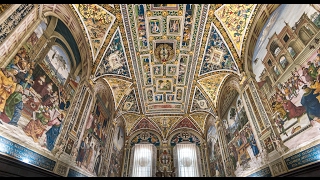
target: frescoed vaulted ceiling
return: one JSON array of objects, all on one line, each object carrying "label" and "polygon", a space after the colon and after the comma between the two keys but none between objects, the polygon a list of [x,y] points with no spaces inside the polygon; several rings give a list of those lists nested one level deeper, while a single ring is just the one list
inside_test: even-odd
[{"label": "frescoed vaulted ceiling", "polygon": [[[203,133],[205,126],[205,120],[208,114],[215,114],[217,108],[222,84],[232,74],[238,77],[243,70],[241,58],[243,47],[251,20],[255,14],[255,9],[260,5],[246,4],[127,4],[74,4],[70,6],[76,15],[91,49],[92,71],[90,76],[93,82],[103,78],[109,84],[118,116],[122,116],[125,121],[127,134],[131,133],[140,128],[150,128],[161,132],[162,136],[166,137],[168,132],[172,131],[176,128],[187,127]],[[234,97],[236,92],[231,91]],[[228,105],[224,103],[222,108]]]}]

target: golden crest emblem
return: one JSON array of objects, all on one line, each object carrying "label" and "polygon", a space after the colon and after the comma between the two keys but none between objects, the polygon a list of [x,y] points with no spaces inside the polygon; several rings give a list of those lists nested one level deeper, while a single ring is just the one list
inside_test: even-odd
[{"label": "golden crest emblem", "polygon": [[173,59],[174,55],[175,54],[173,49],[169,44],[165,43],[160,43],[162,44],[159,44],[156,48],[154,53],[155,57],[158,61],[165,62],[169,61]]}]

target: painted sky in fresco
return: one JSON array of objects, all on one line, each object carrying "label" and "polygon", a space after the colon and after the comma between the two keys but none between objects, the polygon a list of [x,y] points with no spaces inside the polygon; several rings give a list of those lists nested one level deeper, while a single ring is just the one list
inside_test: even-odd
[{"label": "painted sky in fresco", "polygon": [[[54,45],[49,51],[47,55],[49,57],[49,61],[50,59],[52,65],[63,78],[67,79],[68,75],[70,71],[70,62],[68,57],[64,51],[58,46],[56,46]],[[58,59],[56,58],[62,58],[66,63],[66,68],[62,67],[59,67]],[[56,55],[55,53],[56,51]]]},{"label": "painted sky in fresco", "polygon": [[46,29],[47,28],[47,24],[43,21],[42,20],[38,26],[34,31],[36,34],[39,39],[43,33]]},{"label": "painted sky in fresco", "polygon": [[[309,19],[311,15],[317,11],[310,5],[308,4],[282,4],[275,10],[267,21],[263,28],[258,38],[254,52],[252,61],[256,59],[257,58],[259,58],[259,60],[256,64],[252,63],[253,73],[256,74],[256,79],[259,83],[260,80],[259,77],[261,73],[264,68],[262,61],[265,56],[267,52],[266,47],[268,43],[268,38],[269,38],[275,33],[279,34],[285,25],[285,22],[287,22],[291,28],[292,27],[294,26],[295,22],[297,22],[304,12],[308,14]],[[276,22],[278,23],[273,23]]]}]

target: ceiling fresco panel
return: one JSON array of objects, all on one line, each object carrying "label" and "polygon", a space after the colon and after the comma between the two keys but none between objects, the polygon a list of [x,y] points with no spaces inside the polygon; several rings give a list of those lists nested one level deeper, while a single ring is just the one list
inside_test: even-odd
[{"label": "ceiling fresco panel", "polygon": [[126,132],[128,135],[131,130],[136,121],[140,118],[140,115],[132,113],[127,113],[122,115],[125,120]]},{"label": "ceiling fresco panel", "polygon": [[193,129],[198,132],[199,132],[199,130],[189,118],[186,117],[184,118],[179,122],[175,124],[177,125],[173,127],[175,128],[173,128],[169,131],[172,132],[178,129],[183,128],[188,128]]},{"label": "ceiling fresco panel", "polygon": [[120,28],[117,28],[109,45],[105,52],[101,61],[97,69],[95,74],[95,78],[98,78],[104,75],[113,75],[126,77],[131,78],[131,74],[130,73],[126,55],[121,36],[119,29]]},{"label": "ceiling fresco panel", "polygon": [[229,70],[235,72],[239,72],[237,64],[234,59],[234,58],[230,52],[230,50],[223,37],[213,23],[211,23],[211,25],[207,39],[204,55],[202,60],[201,67],[199,74],[200,75],[208,74],[209,73],[218,70]]},{"label": "ceiling fresco panel", "polygon": [[239,56],[241,56],[241,50],[246,30],[252,15],[256,6],[256,4],[225,4],[215,11],[215,14],[223,26],[226,30]]},{"label": "ceiling fresco panel", "polygon": [[142,118],[132,129],[130,134],[131,134],[136,131],[142,129],[149,129],[157,131],[155,132],[160,132],[158,127],[155,126],[150,120],[146,118]]},{"label": "ceiling fresco panel", "polygon": [[205,111],[210,112],[211,108],[210,109],[210,104],[201,91],[200,91],[198,87],[195,87],[195,91],[193,97],[191,108],[190,112],[201,111]]},{"label": "ceiling fresco panel", "polygon": [[163,137],[167,137],[168,135],[168,133],[170,129],[176,122],[182,118],[182,116],[157,116],[155,117],[150,117],[151,120],[156,123],[161,130]]},{"label": "ceiling fresco panel", "polygon": [[98,5],[94,4],[73,4],[74,8],[81,18],[81,20],[84,25],[89,38],[90,38],[90,42],[92,53],[94,60],[95,61],[98,54],[103,44],[112,24],[113,24],[116,18],[116,17],[106,10]]},{"label": "ceiling fresco panel", "polygon": [[218,74],[212,75],[208,77],[200,79],[198,82],[210,98],[212,103],[213,103],[216,108],[217,97],[219,92],[219,88],[224,79],[230,74],[228,73],[220,73]]},{"label": "ceiling fresco panel", "polygon": [[[173,110],[175,114],[180,114],[186,112],[185,98],[189,93],[191,86],[187,86],[192,52],[186,49],[180,49],[181,40],[183,36],[183,29],[193,28],[198,27],[199,22],[187,15],[189,25],[184,24],[185,18],[183,10],[186,6],[182,5],[177,5],[178,9],[174,10],[171,8],[164,10],[166,7],[152,9],[152,5],[140,5],[128,5],[128,17],[130,26],[133,31],[131,31],[127,25],[127,36],[130,37],[130,33],[132,33],[133,46],[132,50],[136,50],[137,60],[134,57],[133,66],[138,68],[136,78],[142,107],[144,112],[151,115],[161,113],[167,113],[169,109]],[[197,5],[192,5],[193,10],[187,12],[195,16],[200,13],[195,11]],[[194,44],[194,39],[192,34],[190,34],[190,40],[187,45]],[[192,8],[187,5],[188,9]],[[124,16],[124,20],[128,19]],[[189,26],[192,22],[193,26]]]},{"label": "ceiling fresco panel", "polygon": [[131,92],[131,88],[129,87],[133,84],[132,83],[127,81],[116,78],[110,77],[104,77],[104,79],[109,85],[112,91],[112,92],[114,99],[115,105],[115,109],[117,109],[119,104],[121,100],[124,96],[129,94]]},{"label": "ceiling fresco panel", "polygon": [[183,35],[181,39],[181,43],[180,45],[181,49],[183,49],[190,50],[192,37],[194,28],[197,21],[195,21],[195,16],[197,8],[197,6],[193,4],[185,4],[183,8],[184,17],[183,30]]},{"label": "ceiling fresco panel", "polygon": [[205,125],[207,114],[208,116],[208,113],[200,112],[196,112],[198,113],[194,113],[189,115],[198,125],[204,134],[204,132]]},{"label": "ceiling fresco panel", "polygon": [[127,97],[125,101],[123,106],[122,111],[131,112],[139,113],[140,112],[139,107],[137,103],[136,94],[134,88]]},{"label": "ceiling fresco panel", "polygon": [[155,11],[164,10],[178,10],[179,6],[178,4],[151,4],[151,8],[150,8],[152,11],[157,10]]}]

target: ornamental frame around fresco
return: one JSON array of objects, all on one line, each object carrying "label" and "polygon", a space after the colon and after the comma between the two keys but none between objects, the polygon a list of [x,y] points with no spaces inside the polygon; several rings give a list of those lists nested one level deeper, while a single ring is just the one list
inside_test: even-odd
[{"label": "ornamental frame around fresco", "polygon": [[[149,50],[149,43],[147,34],[146,21],[146,6],[142,5],[129,5],[129,10],[132,10],[133,16],[134,17],[133,20],[134,21],[131,25],[131,28],[136,30],[135,36],[137,34],[136,41],[137,42],[139,51],[144,51]],[[133,26],[134,24],[138,24],[140,26]],[[143,10],[141,9],[139,8],[143,8]],[[131,31],[126,31],[129,32]]]},{"label": "ornamental frame around fresco", "polygon": [[183,20],[182,22],[183,17],[179,16],[167,16],[167,25],[166,23],[167,29],[167,35],[170,36],[180,36],[182,31],[181,28],[182,30],[182,24]]},{"label": "ornamental frame around fresco", "polygon": [[[9,34],[12,34],[9,32],[14,32],[14,30],[20,23],[20,22],[24,20],[24,19],[35,6],[34,4],[22,4],[12,13],[10,17],[9,17],[0,25],[1,29],[0,38],[0,45],[6,39]],[[8,23],[11,21],[13,21],[13,23]],[[7,25],[10,24],[10,26]]]},{"label": "ornamental frame around fresco", "polygon": [[163,10],[178,10],[179,6],[178,4],[151,4],[151,6],[150,10],[154,11]]},{"label": "ornamental frame around fresco", "polygon": [[[191,42],[190,44],[191,38],[194,42],[196,34],[196,31],[194,31],[194,28],[197,28],[200,21],[199,18],[200,17],[195,15],[200,15],[200,13],[201,7],[196,7],[198,6],[194,4],[184,4],[183,6],[184,18],[184,22],[183,26],[182,35],[183,38],[181,38],[180,48],[183,50],[190,50],[191,46]],[[188,9],[187,10],[187,6],[189,7],[190,9]],[[197,5],[199,6],[201,6],[202,5]],[[193,24],[194,26],[190,25]],[[190,11],[190,10],[191,8],[191,12]]]},{"label": "ornamental frame around fresco", "polygon": [[[70,120],[68,126],[66,123],[67,129],[65,127],[62,131],[61,134],[66,140],[68,137],[72,137],[72,139],[68,139],[67,143],[70,144],[68,143],[72,144],[72,141],[77,142],[76,138],[68,135],[71,130],[73,126],[74,121],[71,120],[74,119],[78,116],[79,111],[72,111],[72,113],[69,113],[67,117],[68,119],[72,119]],[[74,100],[73,104],[75,104],[75,106],[71,108],[76,109],[80,109],[80,106],[85,94],[87,89],[86,85],[82,85],[82,87],[80,88],[78,88],[77,97],[80,97],[76,100]],[[65,153],[67,150],[68,149],[65,149]],[[80,90],[81,88],[81,92]],[[72,150],[72,147],[71,148]]]},{"label": "ornamental frame around fresco", "polygon": [[186,70],[188,69],[190,62],[189,64],[190,59],[189,55],[185,54],[181,54],[180,52],[179,57],[179,64],[178,62],[179,66],[178,69],[177,84],[180,85],[185,85],[186,83],[186,77],[188,74],[190,72]]},{"label": "ornamental frame around fresco", "polygon": [[156,92],[173,92],[173,85],[174,81],[173,78],[157,78],[156,81]]},{"label": "ornamental frame around fresco", "polygon": [[163,35],[163,31],[162,26],[163,28],[163,23],[162,16],[151,16],[153,17],[148,17],[147,20],[147,27],[148,31],[147,31],[149,36],[161,36]]},{"label": "ornamental frame around fresco", "polygon": [[[142,72],[141,74],[143,77],[143,84],[144,86],[148,86],[153,84],[153,77],[152,79],[151,75],[154,74],[154,69],[151,62],[151,55],[149,54],[145,54],[147,55],[140,55],[141,66],[143,74]],[[160,75],[162,75],[160,71],[159,74]],[[161,66],[160,70],[163,69]]]}]

